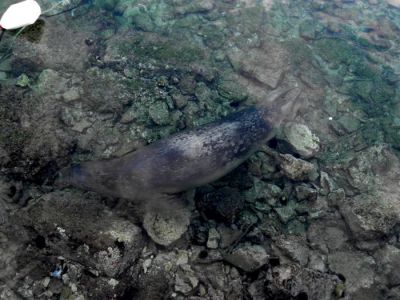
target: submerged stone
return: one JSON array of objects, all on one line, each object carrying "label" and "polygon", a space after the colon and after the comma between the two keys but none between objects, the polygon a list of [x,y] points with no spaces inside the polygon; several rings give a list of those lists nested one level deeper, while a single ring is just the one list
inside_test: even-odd
[{"label": "submerged stone", "polygon": [[168,213],[164,214],[164,213],[161,214],[154,211],[150,211],[146,213],[144,217],[143,226],[146,231],[153,241],[160,245],[167,246],[178,240],[186,231],[190,222],[190,218],[191,214],[189,209],[183,208],[184,209],[179,209],[173,212],[169,215]]},{"label": "submerged stone", "polygon": [[350,45],[347,41],[337,38],[327,38],[323,39],[317,40],[314,44],[318,54],[325,60],[337,67],[342,63],[348,65],[352,63],[358,56],[362,57],[358,50],[354,47]]},{"label": "submerged stone", "polygon": [[356,118],[350,114],[345,114],[336,121],[349,133],[353,132],[359,129],[360,125],[360,121]]},{"label": "submerged stone", "polygon": [[94,199],[87,198],[83,199],[82,194],[77,191],[58,191],[43,195],[37,203],[22,215],[32,227],[43,236],[46,242],[46,246],[52,249],[56,255],[67,256],[70,260],[78,262],[111,277],[120,274],[136,260],[143,245],[143,238],[141,229],[132,223],[118,216]]},{"label": "submerged stone", "polygon": [[293,156],[289,154],[279,154],[280,159],[279,164],[284,174],[288,177],[293,180],[299,181],[308,180],[315,180],[318,176],[317,170],[315,166],[311,163],[300,159],[298,159]]},{"label": "submerged stone", "polygon": [[16,85],[20,87],[28,87],[30,84],[30,78],[25,74],[21,74],[17,79]]},{"label": "submerged stone", "polygon": [[165,102],[157,101],[149,108],[149,114],[152,120],[158,125],[168,125],[170,122],[170,114],[168,109],[168,105]]},{"label": "submerged stone", "polygon": [[295,207],[295,203],[293,202],[289,202],[286,206],[274,208],[275,211],[278,215],[280,220],[283,224],[287,224],[289,220],[291,220],[296,214]]},{"label": "submerged stone", "polygon": [[288,142],[295,152],[305,158],[309,158],[315,155],[319,150],[319,138],[314,134],[311,131],[306,125],[295,123],[288,123],[284,128],[284,134]]},{"label": "submerged stone", "polygon": [[233,80],[227,79],[222,78],[218,83],[218,84],[217,88],[220,95],[225,98],[229,99],[233,101],[239,101],[237,102],[244,101],[248,96],[246,91],[237,81]]},{"label": "submerged stone", "polygon": [[299,35],[305,39],[315,39],[316,35],[315,28],[315,23],[311,20],[306,20],[302,22],[299,27]]},{"label": "submerged stone", "polygon": [[266,251],[265,248],[259,245],[243,245],[232,251],[232,253],[225,256],[224,259],[235,266],[247,272],[251,272],[255,271],[264,265],[268,262],[269,256]]}]

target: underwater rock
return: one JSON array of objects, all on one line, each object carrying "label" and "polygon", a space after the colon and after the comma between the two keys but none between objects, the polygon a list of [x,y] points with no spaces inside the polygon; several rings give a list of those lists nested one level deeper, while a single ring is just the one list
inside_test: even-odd
[{"label": "underwater rock", "polygon": [[185,95],[189,95],[194,93],[196,86],[196,81],[194,77],[195,76],[185,76],[180,80],[179,85],[180,91]]},{"label": "underwater rock", "polygon": [[181,109],[185,107],[188,103],[189,97],[187,96],[185,96],[178,92],[176,92],[172,94],[172,98],[174,102],[174,103],[178,109]]},{"label": "underwater rock", "polygon": [[222,97],[226,98],[235,102],[240,102],[245,100],[248,96],[246,90],[242,87],[235,81],[227,79],[223,79],[219,81],[217,88],[219,93]]},{"label": "underwater rock", "polygon": [[143,226],[146,231],[153,241],[160,245],[167,246],[171,244],[181,238],[186,231],[190,223],[191,211],[187,207],[183,207],[183,208],[175,210],[171,215],[164,214],[160,214],[156,211],[152,211],[146,212],[144,218],[143,222]]},{"label": "underwater rock", "polygon": [[17,79],[16,84],[16,86],[24,88],[29,86],[31,81],[29,77],[25,74],[21,74]]},{"label": "underwater rock", "polygon": [[251,80],[255,80],[259,83],[265,85],[271,89],[275,89],[280,83],[287,68],[288,55],[285,49],[276,43],[268,43],[268,45],[264,45],[264,47],[255,49],[251,49],[248,51],[244,51],[237,49],[231,50],[228,54],[229,59],[235,70],[246,78]]},{"label": "underwater rock", "polygon": [[179,269],[175,275],[175,285],[174,287],[175,291],[185,294],[189,294],[192,291],[197,287],[199,283],[199,279],[195,276],[195,274],[191,269],[189,265],[185,265],[185,270]]},{"label": "underwater rock", "polygon": [[199,189],[200,193],[196,196],[196,205],[197,209],[203,212],[208,217],[216,220],[221,222],[225,222],[229,223],[233,222],[239,212],[243,209],[244,205],[244,200],[241,196],[238,189],[227,187],[222,188],[217,190],[207,191],[204,188],[204,193],[201,193],[203,190],[202,188]]},{"label": "underwater rock", "polygon": [[309,228],[307,232],[307,237],[309,241],[310,246],[314,249],[316,249],[325,254],[345,248],[348,245],[350,238],[346,225],[343,221],[339,221],[335,219],[321,219],[311,223]]},{"label": "underwater rock", "polygon": [[39,42],[33,43],[25,39],[16,39],[16,46],[13,50],[13,55],[19,59],[29,59],[35,62],[39,61],[42,65],[41,69],[53,69],[61,72],[70,71],[75,71],[79,72],[86,69],[89,59],[89,50],[84,41],[89,38],[90,33],[86,30],[80,27],[71,26],[66,30],[65,24],[56,20],[58,18],[46,18],[45,24],[42,28],[43,32]]},{"label": "underwater rock", "polygon": [[258,269],[264,265],[268,262],[269,256],[266,251],[265,248],[259,245],[241,245],[235,249],[231,253],[224,256],[224,259],[235,266],[247,272],[252,272]]},{"label": "underwater rock", "polygon": [[37,92],[42,95],[44,94],[48,95],[50,94],[54,95],[55,94],[64,92],[66,89],[68,81],[68,79],[64,77],[62,73],[54,70],[52,69],[44,69],[40,74],[38,78],[37,83],[35,87]]},{"label": "underwater rock", "polygon": [[131,23],[137,28],[144,31],[150,32],[154,31],[155,27],[155,25],[152,19],[150,14],[148,13],[146,9],[141,6],[137,5],[137,3],[132,3],[132,7],[127,7],[123,13],[123,18],[128,22],[126,23]]},{"label": "underwater rock", "polygon": [[310,249],[307,246],[305,238],[289,235],[291,236],[280,236],[276,238],[272,246],[273,251],[275,252],[280,259],[281,264],[285,264],[287,261],[299,263],[303,267],[307,265],[309,256]]},{"label": "underwater rock", "polygon": [[277,214],[280,220],[283,224],[287,224],[296,214],[294,201],[290,201],[287,205],[280,207],[275,207],[274,210]]},{"label": "underwater rock", "polygon": [[315,39],[316,36],[315,27],[316,24],[311,20],[304,20],[299,26],[299,33],[301,37],[307,40],[310,40]]},{"label": "underwater rock", "polygon": [[46,244],[53,252],[63,256],[68,260],[75,261],[109,276],[115,276],[125,270],[137,257],[143,244],[143,239],[141,229],[130,222],[117,216],[102,205],[95,199],[86,199],[77,191],[58,191],[44,195],[22,215],[24,220],[43,236]]},{"label": "underwater rock", "polygon": [[68,126],[73,130],[81,133],[91,126],[92,126],[93,122],[93,118],[88,117],[86,112],[83,111],[81,106],[76,106],[78,107],[63,107],[60,114],[60,118],[63,123]]},{"label": "underwater rock", "polygon": [[317,190],[309,186],[305,185],[299,185],[295,187],[295,190],[297,199],[301,201],[306,200],[313,201],[317,199],[318,194]]},{"label": "underwater rock", "polygon": [[268,204],[269,205],[274,206],[279,200],[283,194],[281,189],[276,185],[265,182],[254,177],[252,186],[250,189],[245,191],[245,197],[247,202],[254,203],[258,200]]},{"label": "underwater rock", "polygon": [[380,249],[374,254],[374,258],[376,259],[379,270],[383,273],[386,278],[388,282],[389,286],[400,286],[400,249],[392,245],[386,245],[381,249]]},{"label": "underwater rock", "polygon": [[100,113],[122,113],[124,106],[132,101],[134,88],[130,80],[120,73],[108,68],[104,68],[92,67],[85,72],[82,81],[79,85],[83,90],[83,94],[81,98],[83,99],[85,104],[93,111]]},{"label": "underwater rock", "polygon": [[374,146],[356,154],[358,155],[351,162],[351,166],[342,166],[350,173],[349,181],[354,188],[363,191],[363,193],[355,196],[346,198],[339,206],[341,213],[353,234],[356,240],[370,240],[385,236],[390,235],[394,227],[400,220],[400,207],[398,204],[400,200],[400,187],[398,183],[400,176],[400,161],[396,154],[387,146]]},{"label": "underwater rock", "polygon": [[193,271],[194,269],[199,280],[204,287],[208,297],[211,299],[243,299],[242,290],[242,280],[238,271],[236,268],[217,261],[213,261],[208,264],[197,264],[192,267]]},{"label": "underwater rock", "polygon": [[360,51],[345,40],[341,39],[333,39],[323,38],[315,41],[314,46],[316,47],[316,51],[323,59],[332,64],[332,68],[337,69],[340,64],[351,65],[355,61],[359,60],[363,61],[364,59]]},{"label": "underwater rock", "polygon": [[299,159],[298,159],[293,156],[289,154],[279,154],[279,165],[284,174],[288,177],[293,180],[299,181],[308,180],[315,180],[318,176],[317,169],[315,165],[309,162]]},{"label": "underwater rock", "polygon": [[207,247],[211,249],[217,249],[218,247],[220,238],[221,238],[219,233],[216,228],[210,228],[209,232],[208,233]]},{"label": "underwater rock", "polygon": [[317,271],[321,272],[325,272],[327,271],[326,262],[326,256],[322,255],[318,252],[315,251],[310,253],[307,266],[311,269]]},{"label": "underwater rock", "polygon": [[135,109],[131,107],[122,114],[120,121],[123,124],[127,124],[131,123],[135,120],[136,116],[136,113]]},{"label": "underwater rock", "polygon": [[295,152],[305,158],[309,158],[313,156],[318,152],[320,147],[319,144],[319,138],[314,134],[311,131],[306,125],[291,122],[286,124],[283,131],[287,142],[288,142]]},{"label": "underwater rock", "polygon": [[271,268],[268,272],[267,278],[270,284],[266,286],[266,290],[267,294],[272,296],[272,299],[284,297],[282,299],[307,299],[332,300],[332,295],[337,285],[342,283],[336,275],[319,272],[308,268],[302,268],[295,264],[287,264]]},{"label": "underwater rock", "polygon": [[168,125],[170,122],[170,115],[167,104],[166,103],[161,101],[156,101],[151,107],[150,105],[149,112],[150,118],[158,125]]},{"label": "underwater rock", "polygon": [[370,195],[365,195],[355,196],[346,200],[346,202],[341,204],[340,211],[356,240],[373,240],[390,234],[393,228],[400,220],[400,212],[398,204],[399,199],[398,195],[389,194],[391,195],[382,194]]},{"label": "underwater rock", "polygon": [[184,15],[189,14],[195,14],[206,13],[212,10],[215,6],[214,1],[210,0],[198,0],[182,6],[178,6],[175,10],[176,13]]},{"label": "underwater rock", "polygon": [[212,99],[212,91],[208,88],[206,84],[202,82],[201,82],[197,84],[195,91],[195,95],[199,102],[202,103],[206,103]]},{"label": "underwater rock", "polygon": [[232,245],[241,235],[241,231],[234,227],[228,227],[222,224],[219,224],[217,228],[218,232],[219,232],[220,238],[219,244],[220,248],[226,248]]},{"label": "underwater rock", "polygon": [[370,288],[374,283],[374,270],[376,266],[374,259],[370,256],[361,252],[353,252],[342,250],[338,251],[328,255],[328,261],[329,269],[333,272],[337,274],[341,274],[344,276],[346,284],[346,292],[353,293],[359,290]]},{"label": "underwater rock", "polygon": [[357,118],[350,114],[344,114],[344,115],[340,117],[337,121],[346,131],[346,132],[350,133],[355,131],[358,130],[361,124],[361,123]]}]

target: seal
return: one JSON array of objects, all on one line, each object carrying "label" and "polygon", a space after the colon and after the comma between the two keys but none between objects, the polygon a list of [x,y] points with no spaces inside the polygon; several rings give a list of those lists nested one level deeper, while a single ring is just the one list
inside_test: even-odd
[{"label": "seal", "polygon": [[299,89],[279,89],[272,92],[266,101],[258,105],[246,108],[219,120],[194,129],[182,131],[118,158],[108,160],[83,162],[63,169],[59,172],[58,182],[63,184],[94,191],[104,195],[138,201],[152,202],[175,195],[193,188],[198,187],[217,180],[231,171],[242,163],[262,145],[275,135],[275,128],[287,119],[291,119],[298,108],[295,101],[300,93]]}]

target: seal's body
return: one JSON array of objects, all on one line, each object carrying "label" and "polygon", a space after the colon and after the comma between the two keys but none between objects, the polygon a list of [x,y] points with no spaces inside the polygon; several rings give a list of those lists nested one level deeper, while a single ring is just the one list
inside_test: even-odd
[{"label": "seal's body", "polygon": [[[250,107],[230,115],[222,119],[191,130],[183,131],[149,145],[119,158],[103,161],[86,162],[63,169],[60,173],[60,178],[63,183],[98,192],[105,195],[135,200],[150,200],[182,192],[211,182],[225,175],[246,160],[261,145],[273,136],[273,129],[272,122],[280,122],[282,118],[271,117],[279,111],[268,106]],[[282,91],[277,95],[282,97]]]}]

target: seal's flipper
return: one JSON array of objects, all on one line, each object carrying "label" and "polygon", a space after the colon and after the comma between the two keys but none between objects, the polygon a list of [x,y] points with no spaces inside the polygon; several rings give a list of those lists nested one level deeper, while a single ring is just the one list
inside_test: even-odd
[{"label": "seal's flipper", "polygon": [[279,127],[282,122],[290,120],[291,121],[294,119],[302,104],[301,101],[298,101],[300,95],[302,91],[297,87],[292,88],[279,88],[271,92],[270,93],[265,101],[257,105],[257,107],[262,115],[265,121],[275,127]]}]

